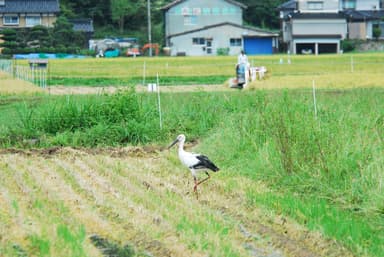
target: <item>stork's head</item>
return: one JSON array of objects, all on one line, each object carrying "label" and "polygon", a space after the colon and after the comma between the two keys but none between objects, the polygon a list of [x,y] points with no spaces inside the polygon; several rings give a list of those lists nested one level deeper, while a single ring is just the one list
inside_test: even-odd
[{"label": "stork's head", "polygon": [[179,134],[181,135],[178,135],[176,139],[168,146],[168,149],[172,147],[174,145],[179,142],[184,143],[186,138],[184,134]]}]

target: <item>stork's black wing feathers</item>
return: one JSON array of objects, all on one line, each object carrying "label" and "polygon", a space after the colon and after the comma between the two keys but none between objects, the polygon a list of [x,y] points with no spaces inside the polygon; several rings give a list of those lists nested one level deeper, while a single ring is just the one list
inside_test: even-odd
[{"label": "stork's black wing feathers", "polygon": [[192,166],[192,168],[197,169],[209,169],[215,172],[219,171],[219,169],[213,162],[209,160],[207,156],[203,155],[196,155],[196,157],[199,161],[198,163]]}]

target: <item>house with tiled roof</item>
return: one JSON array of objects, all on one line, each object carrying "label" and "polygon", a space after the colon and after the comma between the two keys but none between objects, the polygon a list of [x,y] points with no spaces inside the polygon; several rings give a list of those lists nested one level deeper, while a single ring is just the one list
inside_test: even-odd
[{"label": "house with tiled roof", "polygon": [[230,55],[238,55],[243,48],[248,55],[265,54],[271,54],[278,50],[278,33],[243,25],[243,11],[248,7],[240,2],[229,0],[176,0],[166,5],[161,9],[164,11],[165,23],[165,44],[170,50],[171,55],[206,56],[219,54],[223,50]]},{"label": "house with tiled roof", "polygon": [[37,25],[41,25],[49,27],[52,27],[60,11],[59,0],[0,0],[0,29],[9,28],[19,28],[32,27]]},{"label": "house with tiled roof", "polygon": [[341,41],[345,39],[360,39],[365,40],[374,38],[374,27],[380,27],[382,32],[381,38],[384,38],[384,0],[291,0],[286,2],[279,7],[283,40],[287,45],[288,50],[294,54],[308,54],[337,53],[341,52]]}]

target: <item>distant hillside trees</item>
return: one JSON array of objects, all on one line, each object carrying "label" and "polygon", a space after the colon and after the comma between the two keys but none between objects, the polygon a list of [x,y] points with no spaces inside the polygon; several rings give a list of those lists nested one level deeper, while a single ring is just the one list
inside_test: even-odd
[{"label": "distant hillside trees", "polygon": [[[95,29],[95,37],[99,38],[111,36],[134,36],[140,38],[141,42],[147,38],[147,0],[60,0],[61,13],[68,18],[93,18]],[[244,21],[249,25],[271,29],[279,29],[280,24],[277,7],[287,0],[236,0],[248,6],[244,13]],[[163,22],[163,12],[161,8],[167,4],[175,0],[151,0],[151,11],[153,34],[153,41],[161,43],[164,39]]]}]

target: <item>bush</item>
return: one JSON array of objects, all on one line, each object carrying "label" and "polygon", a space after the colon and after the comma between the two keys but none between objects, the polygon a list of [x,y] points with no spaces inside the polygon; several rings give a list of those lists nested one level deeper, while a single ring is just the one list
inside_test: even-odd
[{"label": "bush", "polygon": [[228,48],[218,48],[217,51],[217,55],[222,56],[227,56],[229,53],[230,49]]},{"label": "bush", "polygon": [[374,27],[373,29],[373,33],[372,31],[373,35],[373,36],[377,41],[380,37],[382,32],[381,28],[377,26],[378,27]]},{"label": "bush", "polygon": [[8,48],[3,48],[2,50],[2,54],[7,55],[13,54],[13,53],[12,49]]},{"label": "bush", "polygon": [[341,43],[341,47],[344,53],[345,52],[350,52],[355,50],[356,46],[356,42],[351,40],[343,40]]}]

